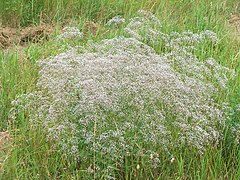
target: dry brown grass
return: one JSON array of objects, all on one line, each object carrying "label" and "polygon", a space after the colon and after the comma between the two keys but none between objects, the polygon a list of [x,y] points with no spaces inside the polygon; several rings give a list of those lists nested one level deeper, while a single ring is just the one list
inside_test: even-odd
[{"label": "dry brown grass", "polygon": [[9,156],[11,150],[12,142],[12,138],[10,136],[8,131],[4,131],[6,132],[0,132],[0,174],[3,170],[3,168],[5,163]]},{"label": "dry brown grass", "polygon": [[240,40],[240,14],[236,14],[232,15],[228,22],[228,25],[231,29],[233,37],[237,39],[239,42]]}]

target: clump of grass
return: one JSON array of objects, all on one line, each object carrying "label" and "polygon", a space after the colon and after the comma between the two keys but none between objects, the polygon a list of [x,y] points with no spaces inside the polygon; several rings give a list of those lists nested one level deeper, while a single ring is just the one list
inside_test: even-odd
[{"label": "clump of grass", "polygon": [[[1,0],[0,3],[1,10],[0,17],[0,22],[4,25],[13,26],[13,27],[33,25],[43,22],[49,23],[63,21],[70,19],[74,19],[79,17],[83,17],[90,20],[100,20],[98,19],[104,20],[109,19],[111,15],[122,14],[124,10],[130,10],[129,7],[124,5],[123,1],[111,0],[113,1],[105,0],[98,1],[92,0],[75,0],[71,1],[65,0],[59,0],[55,1],[49,0],[28,0],[30,1],[22,0],[13,0],[9,1]],[[128,4],[138,4],[133,1],[129,1]],[[141,2],[145,2],[143,0],[139,0],[138,5],[141,5]],[[109,8],[104,8],[107,6]]]},{"label": "clump of grass", "polygon": [[[134,0],[100,0],[74,0],[70,1],[66,0],[59,0],[55,1],[49,0],[1,0],[0,3],[1,10],[0,17],[0,23],[4,25],[12,26],[16,27],[21,26],[26,26],[43,22],[48,23],[69,21],[71,19],[78,19],[82,18],[99,22],[108,20],[117,15],[121,15],[132,16],[139,9],[148,9],[154,12],[160,13],[163,16],[168,20],[174,19],[176,26],[180,25],[181,29],[186,29],[189,24],[192,28],[196,28],[203,31],[206,26],[210,26],[214,28],[220,28],[218,21],[224,17],[220,13],[238,12],[240,6],[238,0],[227,1],[215,0],[210,3],[206,0],[194,2],[189,0],[184,2],[172,1]],[[193,25],[197,23],[195,27]],[[191,14],[191,16],[187,15]]]}]

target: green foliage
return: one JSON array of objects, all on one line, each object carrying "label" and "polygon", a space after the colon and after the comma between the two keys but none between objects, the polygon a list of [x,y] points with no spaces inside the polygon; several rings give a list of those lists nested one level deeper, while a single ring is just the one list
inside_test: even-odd
[{"label": "green foliage", "polygon": [[167,0],[163,1],[145,0],[71,0],[6,0],[0,0],[1,13],[0,14],[0,22],[5,25],[18,26],[18,25],[25,26],[32,24],[36,24],[42,21],[47,23],[64,21],[67,19],[78,19],[84,17],[85,19],[98,21],[104,21],[116,15],[124,15],[128,16],[133,14],[140,9],[146,9],[158,14],[168,22],[170,19],[174,20],[177,26],[183,29],[190,29],[189,25],[198,30],[204,30],[210,26],[214,28],[218,28],[221,27],[219,21],[227,18],[226,13],[232,13],[239,12],[240,6],[238,0],[225,1],[215,0],[210,3],[208,0],[198,1],[189,0],[185,1]]}]

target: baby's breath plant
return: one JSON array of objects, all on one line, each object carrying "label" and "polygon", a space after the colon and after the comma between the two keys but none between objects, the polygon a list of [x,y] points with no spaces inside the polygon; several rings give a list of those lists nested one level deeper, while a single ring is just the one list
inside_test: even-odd
[{"label": "baby's breath plant", "polygon": [[57,39],[58,40],[60,41],[70,39],[70,40],[73,39],[78,39],[78,40],[83,38],[83,33],[81,32],[80,31],[78,28],[74,27],[67,27],[63,28],[63,33],[58,36]]},{"label": "baby's breath plant", "polygon": [[[158,149],[170,154],[172,148],[187,146],[197,150],[199,154],[203,154],[207,146],[220,143],[223,134],[222,129],[229,116],[224,110],[222,105],[217,102],[218,91],[226,91],[231,70],[218,64],[215,60],[211,58],[201,61],[192,53],[197,44],[211,41],[214,45],[218,40],[216,34],[210,31],[195,33],[189,31],[181,33],[173,32],[169,34],[161,32],[161,26],[159,21],[152,13],[145,11],[139,11],[139,16],[132,18],[125,27],[126,37],[118,37],[103,40],[98,43],[90,43],[84,47],[76,47],[66,52],[39,62],[39,68],[38,91],[20,96],[13,102],[12,117],[14,122],[20,112],[28,113],[32,125],[42,125],[43,129],[47,134],[47,139],[51,142],[66,155],[85,160],[82,151],[83,146],[87,147],[88,153],[97,154],[99,159],[105,159],[122,164],[125,156],[142,156],[142,152],[149,153],[149,162],[156,168],[160,162]],[[146,39],[157,42],[161,41],[168,51],[162,54],[156,53],[154,49],[145,43]],[[100,174],[106,171],[109,177],[112,168],[99,169]],[[76,31],[77,36],[82,33]],[[89,166],[89,170],[94,170]]]},{"label": "baby's breath plant", "polygon": [[116,27],[120,27],[118,26],[125,23],[125,19],[120,16],[116,16],[114,17],[107,22],[106,25],[110,26],[114,25]]}]

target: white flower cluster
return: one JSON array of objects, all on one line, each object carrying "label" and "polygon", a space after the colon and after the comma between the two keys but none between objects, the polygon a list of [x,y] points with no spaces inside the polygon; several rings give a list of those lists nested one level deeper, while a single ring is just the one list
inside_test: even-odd
[{"label": "white flower cluster", "polygon": [[125,19],[120,16],[116,16],[114,17],[107,22],[106,25],[110,26],[114,25],[116,27],[120,27],[118,26],[125,23]]},{"label": "white flower cluster", "polygon": [[235,108],[237,113],[238,111],[240,114],[240,104],[237,104]]},{"label": "white flower cluster", "polygon": [[[87,146],[89,150],[110,157],[114,160],[120,160],[124,156],[136,154],[145,149],[152,152],[160,148],[167,151],[173,147],[188,145],[197,149],[202,154],[208,144],[217,143],[222,136],[221,131],[216,127],[225,122],[226,118],[224,112],[214,99],[218,91],[222,86],[226,87],[227,77],[230,70],[217,64],[215,60],[211,59],[201,62],[189,51],[178,51],[173,48],[170,52],[160,55],[156,53],[154,49],[136,38],[117,37],[112,39],[107,39],[95,44],[90,44],[79,54],[78,47],[40,62],[39,80],[37,84],[39,89],[36,93],[24,95],[13,102],[16,113],[24,109],[30,112],[30,119],[34,124],[41,123],[48,134],[48,139],[55,142],[67,153],[77,156],[83,145]],[[188,32],[183,34],[173,33],[165,36],[175,46],[193,46],[197,43],[191,40],[192,37],[211,36],[210,39],[215,40],[213,33],[205,33],[195,34]],[[157,19],[144,11],[139,11],[151,21],[159,23]],[[154,166],[159,163],[158,154],[152,160]],[[134,25],[132,21],[126,27],[134,30]],[[148,147],[155,147],[153,150]]]},{"label": "white flower cluster", "polygon": [[209,30],[207,30],[198,34],[190,31],[182,32],[183,33],[173,32],[169,34],[166,34],[160,31],[161,25],[160,21],[159,20],[156,16],[149,12],[142,10],[141,10],[137,12],[139,16],[132,18],[129,23],[124,30],[130,36],[136,39],[143,41],[161,41],[166,44],[164,45],[168,48],[175,51],[186,51],[193,50],[196,44],[209,40],[213,43],[216,44],[218,41],[217,34]]},{"label": "white flower cluster", "polygon": [[159,36],[163,36],[163,38],[161,39],[165,40],[166,46],[167,47],[173,50],[178,51],[187,51],[194,50],[196,44],[198,44],[202,42],[206,42],[206,40],[210,40],[213,44],[215,44],[219,41],[218,40],[216,33],[208,30],[205,31],[199,33],[199,34],[191,32],[192,31],[181,32],[183,33],[174,32],[170,33],[170,35],[160,33]]},{"label": "white flower cluster", "polygon": [[57,35],[57,40],[58,40],[62,41],[60,40],[73,39],[82,39],[83,37],[83,33],[81,32],[80,31],[78,28],[74,27],[66,27],[64,28],[63,29],[63,33],[58,36]]},{"label": "white flower cluster", "polygon": [[173,32],[169,34],[166,34],[160,31],[161,25],[160,21],[159,20],[156,16],[149,12],[142,10],[138,11],[139,16],[132,18],[129,23],[124,30],[130,36],[136,39],[143,41],[155,41],[153,42],[161,41],[166,44],[164,45],[172,50],[179,51],[186,51],[193,50],[196,44],[209,40],[214,44],[218,43],[218,39],[216,33],[213,32],[209,30],[204,31],[198,34],[199,33],[194,33],[190,31],[182,32],[183,33]]},{"label": "white flower cluster", "polygon": [[[161,27],[161,24],[157,17],[151,13],[143,10],[138,11],[139,16],[132,18],[129,23],[124,30],[129,36],[144,42],[160,42],[164,44],[164,47],[170,51],[169,53],[165,53],[164,56],[170,60],[173,68],[177,71],[183,74],[187,74],[188,76],[196,78],[204,81],[210,78],[212,79],[212,82],[216,81],[218,82],[211,85],[217,86],[215,85],[225,88],[228,81],[229,76],[234,76],[234,71],[233,71],[218,64],[214,59],[210,58],[204,62],[200,62],[192,53],[196,46],[197,45],[204,42],[209,41],[214,44],[218,44],[218,39],[216,33],[209,30],[204,31],[199,33],[194,33],[190,31],[186,31],[181,33],[176,32],[172,32],[169,34],[164,33],[160,31]],[[202,73],[195,73],[200,72]]]},{"label": "white flower cluster", "polygon": [[138,12],[138,16],[131,19],[127,26],[125,27],[124,31],[130,36],[134,38],[139,40],[143,40],[150,37],[151,39],[153,36],[157,36],[160,34],[154,29],[161,27],[161,24],[158,18],[150,12],[145,11],[143,10],[139,10]]}]

